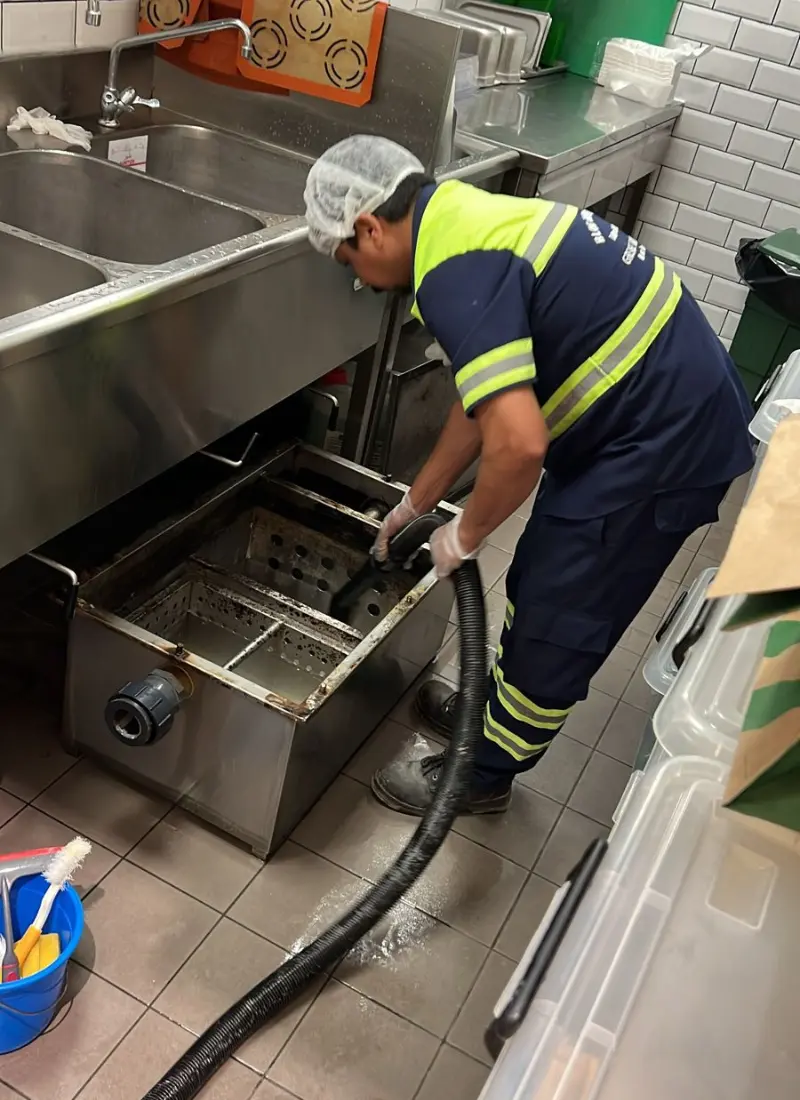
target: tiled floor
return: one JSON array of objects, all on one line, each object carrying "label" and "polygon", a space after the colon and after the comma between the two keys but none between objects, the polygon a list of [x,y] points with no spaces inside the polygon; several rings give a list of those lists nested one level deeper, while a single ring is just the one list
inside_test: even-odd
[{"label": "tiled floor", "polygon": [[[378,806],[366,786],[373,769],[400,752],[424,753],[436,740],[420,730],[411,708],[412,689],[349,765],[279,853],[266,865],[186,814],[64,754],[55,744],[55,716],[17,704],[3,710],[0,850],[61,843],[77,831],[89,836],[96,846],[78,881],[85,898],[87,929],[72,975],[73,1000],[47,1034],[27,1049],[0,1059],[0,1100],[138,1100],[202,1029],[238,996],[331,921],[382,871],[408,838],[415,823]],[[682,584],[723,553],[741,494],[738,487],[717,528],[692,537],[541,764],[519,783],[509,813],[503,818],[461,819],[412,895],[325,982],[321,981],[293,1009],[245,1045],[202,1094],[208,1100],[475,1100],[489,1070],[482,1034],[495,1002],[556,889],[592,837],[606,834],[656,698],[641,679],[641,665],[663,613]],[[505,523],[481,558],[494,637],[502,624],[504,576],[524,514]],[[448,639],[433,672],[453,682],[457,679],[456,643]]]}]

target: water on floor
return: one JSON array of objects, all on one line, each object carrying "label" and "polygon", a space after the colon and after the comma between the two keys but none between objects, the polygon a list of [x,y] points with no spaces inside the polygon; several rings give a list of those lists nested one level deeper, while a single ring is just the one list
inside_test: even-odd
[{"label": "water on floor", "polygon": [[[4,696],[0,789],[0,851],[61,844],[78,831],[91,838],[95,848],[78,877],[88,925],[70,976],[72,1001],[46,1035],[28,1048],[0,1059],[0,1100],[138,1100],[208,1024],[265,973],[279,965],[360,896],[402,848],[416,824],[377,805],[367,785],[373,770],[400,754],[423,755],[439,748],[435,737],[421,728],[413,710],[414,687],[369,740],[278,853],[266,866],[238,845],[171,805],[61,751],[56,740],[57,709],[46,710],[40,695]],[[497,1000],[555,891],[591,838],[607,833],[656,698],[641,679],[641,666],[661,617],[679,589],[720,558],[735,516],[735,502],[725,506],[718,528],[690,539],[543,761],[518,783],[508,815],[490,819],[461,819],[417,887],[333,973],[320,980],[294,1008],[246,1044],[201,1095],[211,1100],[476,1100],[490,1069],[482,1034]],[[502,623],[505,572],[524,514],[505,523],[480,558],[495,633]],[[203,631],[206,651],[230,660],[232,639]],[[454,648],[447,638],[435,674],[455,682]]]}]

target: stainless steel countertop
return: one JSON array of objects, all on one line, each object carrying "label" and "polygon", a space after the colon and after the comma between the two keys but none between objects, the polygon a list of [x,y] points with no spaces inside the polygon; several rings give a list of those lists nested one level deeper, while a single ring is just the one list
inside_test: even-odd
[{"label": "stainless steel countertop", "polygon": [[556,171],[678,116],[682,109],[682,103],[674,103],[662,108],[655,108],[616,96],[586,79],[569,73],[527,81],[519,85],[499,86],[478,91],[469,99],[458,104],[458,134],[480,139],[519,152],[521,159],[521,167],[542,174]]}]

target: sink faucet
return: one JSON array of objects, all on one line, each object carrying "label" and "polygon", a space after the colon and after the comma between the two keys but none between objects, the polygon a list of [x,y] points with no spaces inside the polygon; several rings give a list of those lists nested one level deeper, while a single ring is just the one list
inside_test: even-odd
[{"label": "sink faucet", "polygon": [[100,4],[100,0],[87,0],[85,15],[85,24],[92,27],[100,26],[102,21],[102,10]]},{"label": "sink faucet", "polygon": [[[232,29],[238,30],[242,38],[241,55],[248,60],[252,54],[252,36],[250,28],[239,18],[223,18],[135,36],[117,41],[111,49],[106,84],[102,93],[99,125],[106,129],[118,128],[120,116],[125,112],[132,112],[136,106],[155,108],[160,106],[160,100],[140,98],[133,87],[128,87],[120,92],[116,85],[120,54],[123,50],[145,45]],[[99,0],[86,0],[90,7],[96,5],[99,13]],[[89,11],[87,7],[87,23],[89,19]]]}]

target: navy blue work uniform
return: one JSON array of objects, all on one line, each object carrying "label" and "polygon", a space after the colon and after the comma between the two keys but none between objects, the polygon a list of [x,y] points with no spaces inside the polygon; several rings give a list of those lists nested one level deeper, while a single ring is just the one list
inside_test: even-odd
[{"label": "navy blue work uniform", "polygon": [[748,402],[726,350],[677,276],[634,239],[587,211],[549,201],[493,195],[456,181],[424,189],[414,211],[414,310],[451,360],[459,395],[468,416],[483,402],[517,386],[532,386],[551,434],[544,481],[507,576],[507,616],[491,679],[477,779],[487,785],[536,765],[574,706],[586,697],[591,680],[649,597],[675,554],[692,531],[717,519],[719,505],[731,481],[752,467]]}]

